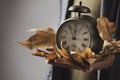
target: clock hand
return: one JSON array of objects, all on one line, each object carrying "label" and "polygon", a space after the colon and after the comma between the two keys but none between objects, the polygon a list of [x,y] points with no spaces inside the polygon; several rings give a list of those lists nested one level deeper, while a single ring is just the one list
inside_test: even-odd
[{"label": "clock hand", "polygon": [[75,35],[73,34],[71,26],[70,25],[68,26],[73,37]]},{"label": "clock hand", "polygon": [[76,40],[77,39],[76,36],[77,30],[76,32],[76,27],[75,25],[74,34],[72,38],[72,40]]},{"label": "clock hand", "polygon": [[68,26],[72,35],[72,40],[76,40],[75,34],[72,32],[72,29],[70,25]]},{"label": "clock hand", "polygon": [[77,30],[76,32],[77,27],[77,23],[75,23],[74,26],[75,27],[74,32],[74,36],[76,36]]},{"label": "clock hand", "polygon": [[76,31],[77,33],[76,28],[75,26],[75,28],[74,32],[74,36],[76,36]]}]

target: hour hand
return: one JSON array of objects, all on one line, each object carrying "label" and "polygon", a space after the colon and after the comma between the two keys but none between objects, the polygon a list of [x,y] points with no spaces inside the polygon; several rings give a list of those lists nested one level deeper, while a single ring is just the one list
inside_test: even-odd
[{"label": "hour hand", "polygon": [[73,37],[75,35],[73,34],[71,26],[70,25],[68,26]]},{"label": "hour hand", "polygon": [[76,28],[73,33],[71,26],[69,24],[69,28],[72,35],[72,40],[76,40],[76,35],[75,37],[76,33]]},{"label": "hour hand", "polygon": [[75,27],[74,32],[74,36],[76,36],[76,32],[77,32]]}]

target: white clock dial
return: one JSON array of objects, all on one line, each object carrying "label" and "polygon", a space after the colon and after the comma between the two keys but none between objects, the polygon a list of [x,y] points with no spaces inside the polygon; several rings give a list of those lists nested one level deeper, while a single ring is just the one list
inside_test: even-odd
[{"label": "white clock dial", "polygon": [[86,26],[84,22],[80,22],[79,20],[71,20],[67,22],[66,22],[63,24],[62,24],[57,33],[57,39],[58,43],[61,43],[62,41],[62,46],[68,51],[76,51],[81,52],[85,50],[87,46],[88,47],[90,44],[90,33],[87,27],[84,26]]}]

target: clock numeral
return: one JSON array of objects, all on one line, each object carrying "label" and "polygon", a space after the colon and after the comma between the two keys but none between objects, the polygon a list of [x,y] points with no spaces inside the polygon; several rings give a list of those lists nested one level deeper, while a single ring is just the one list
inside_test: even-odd
[{"label": "clock numeral", "polygon": [[89,41],[89,39],[87,38],[83,38],[84,41]]},{"label": "clock numeral", "polygon": [[63,41],[62,44],[64,46],[68,43],[65,41]]},{"label": "clock numeral", "polygon": [[61,36],[62,40],[63,39],[67,38],[65,36]]},{"label": "clock numeral", "polygon": [[77,48],[76,45],[71,45],[75,48]]},{"label": "clock numeral", "polygon": [[83,35],[87,34],[89,32],[84,32]]},{"label": "clock numeral", "polygon": [[67,29],[66,31],[65,29],[64,32],[68,33]]},{"label": "clock numeral", "polygon": [[80,45],[85,48],[87,45],[83,43]]}]

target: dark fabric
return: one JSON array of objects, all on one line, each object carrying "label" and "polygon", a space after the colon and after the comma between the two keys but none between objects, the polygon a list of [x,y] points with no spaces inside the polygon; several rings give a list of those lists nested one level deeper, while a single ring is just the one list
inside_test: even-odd
[{"label": "dark fabric", "polygon": [[100,80],[120,80],[120,53],[116,54],[115,55],[116,58],[115,59],[112,67],[106,70],[106,69],[101,70]]},{"label": "dark fabric", "polygon": [[[102,8],[101,6],[101,12],[102,14],[101,15],[108,18],[111,22],[115,22],[114,23],[117,28],[117,30],[113,37],[118,40],[120,40],[120,0],[102,0],[102,5],[101,3]],[[115,57],[116,55],[115,60],[113,66],[112,65],[111,69],[107,70],[101,70],[100,76],[100,80],[120,80],[120,54],[116,54]]]},{"label": "dark fabric", "polygon": [[111,22],[114,22],[117,28],[117,30],[115,34],[114,38],[119,39],[120,39],[120,0],[102,0],[102,3],[101,7],[102,5],[101,9],[102,7],[101,12],[102,14],[101,15],[108,18]]},{"label": "dark fabric", "polygon": [[114,61],[114,63],[111,69],[109,80],[120,80],[120,53],[119,53],[115,55],[116,57]]},{"label": "dark fabric", "polygon": [[108,80],[110,74],[110,70],[106,69],[102,69],[100,72],[100,80]]},{"label": "dark fabric", "polygon": [[70,75],[71,77],[70,70],[69,69],[55,66],[53,66],[53,67],[52,80],[71,80],[71,78]]},{"label": "dark fabric", "polygon": [[111,21],[116,21],[117,13],[118,6],[119,0],[103,0],[102,5],[102,14],[101,15],[106,17]]}]

